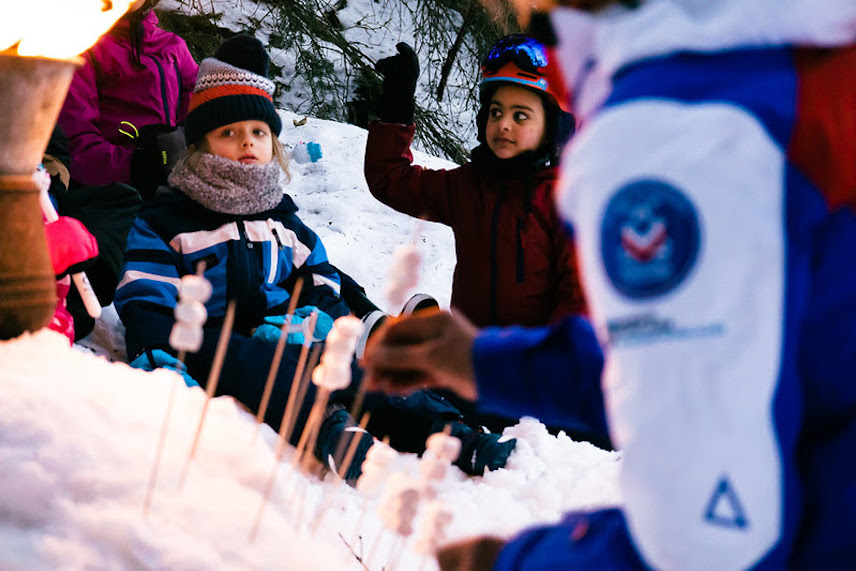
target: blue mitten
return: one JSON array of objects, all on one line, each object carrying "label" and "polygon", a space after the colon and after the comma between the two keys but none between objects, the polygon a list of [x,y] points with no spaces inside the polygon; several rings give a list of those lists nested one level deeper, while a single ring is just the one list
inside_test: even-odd
[{"label": "blue mitten", "polygon": [[[307,319],[313,311],[317,312],[317,317],[315,327],[313,333],[314,340],[325,340],[333,325],[333,318],[315,306],[308,305],[299,308],[295,310],[295,319]],[[302,343],[303,335],[300,333],[294,333],[289,335],[289,342],[292,342],[290,338],[294,335],[299,337],[299,341],[295,341]]]},{"label": "blue mitten", "polygon": [[[135,359],[129,363],[130,366],[136,368],[148,371],[153,371],[157,368],[164,368],[179,372],[179,363],[178,359],[172,355],[160,349],[156,349],[151,351],[146,350]],[[183,366],[180,369],[180,374],[188,387],[200,387],[199,383],[188,374]]]},{"label": "blue mitten", "polygon": [[[276,344],[280,338],[281,332],[281,328],[285,320],[285,316],[271,316],[265,317],[264,323],[257,327],[253,333],[252,337],[268,343]],[[292,317],[292,325],[298,324],[302,322],[302,318]],[[292,342],[289,335],[287,342]],[[301,344],[302,342],[302,334],[301,336]]]},{"label": "blue mitten", "polygon": [[321,159],[323,155],[320,144],[313,142],[299,142],[290,153],[293,160],[300,164],[306,164],[312,162],[316,162]]}]

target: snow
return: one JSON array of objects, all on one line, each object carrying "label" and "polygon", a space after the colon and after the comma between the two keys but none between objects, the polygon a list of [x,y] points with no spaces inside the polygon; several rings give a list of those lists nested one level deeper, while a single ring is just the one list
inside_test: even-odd
[{"label": "snow", "polygon": [[[367,499],[332,476],[305,475],[291,469],[289,448],[278,465],[275,460],[276,434],[264,424],[257,439],[255,419],[227,396],[212,399],[196,453],[182,487],[180,481],[205,399],[203,390],[187,388],[168,371],[142,372],[123,364],[122,328],[111,305],[104,313],[92,335],[70,349],[64,337],[46,330],[0,343],[0,546],[0,569],[161,568],[205,569],[218,568],[360,569],[374,542],[379,541],[370,569],[389,564],[395,537],[385,532],[375,511],[380,498]],[[484,534],[507,537],[530,525],[556,521],[565,510],[618,505],[617,474],[620,455],[549,433],[536,419],[526,418],[503,433],[519,440],[506,468],[472,479],[453,467],[440,486],[439,498],[453,509],[448,541]],[[370,196],[361,173],[366,131],[352,126],[309,118],[302,127],[293,124],[298,115],[283,111],[283,142],[289,149],[302,140],[320,143],[324,156],[316,163],[290,165],[292,179],[286,189],[296,201],[305,222],[320,234],[332,261],[361,281],[373,299],[380,301],[394,247],[412,238],[419,223],[382,205]],[[454,251],[448,228],[424,223],[417,242],[424,259],[418,291],[433,293],[448,308]],[[172,385],[177,391],[151,505],[146,516],[142,508]],[[412,550],[419,533],[418,520],[415,534],[408,539],[398,565],[401,569],[436,566]],[[276,474],[270,501],[265,505],[255,540],[249,539],[270,474]],[[400,455],[396,467],[415,476],[419,461],[415,455]],[[452,167],[451,163],[416,152],[417,161],[432,168]],[[315,534],[310,524],[324,503],[330,504]]]}]

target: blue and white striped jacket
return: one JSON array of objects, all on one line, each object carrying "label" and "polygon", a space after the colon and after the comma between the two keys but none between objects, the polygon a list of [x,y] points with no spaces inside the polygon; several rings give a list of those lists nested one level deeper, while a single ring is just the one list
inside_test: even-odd
[{"label": "blue and white striped jacket", "polygon": [[128,236],[124,274],[116,292],[115,307],[126,328],[126,345],[130,359],[148,347],[169,349],[168,338],[174,322],[173,311],[176,304],[181,276],[195,272],[199,263],[205,261],[205,276],[213,285],[213,295],[206,305],[208,316],[205,335],[217,335],[229,300],[233,299],[237,302],[234,332],[247,335],[269,315],[285,314],[295,281],[301,275],[304,279],[299,305],[315,305],[334,318],[347,314],[349,310],[340,296],[340,276],[328,260],[324,246],[318,236],[299,219],[294,201],[287,194],[274,209],[250,215],[234,215],[218,213],[204,207],[176,190],[159,196],[143,209]]}]

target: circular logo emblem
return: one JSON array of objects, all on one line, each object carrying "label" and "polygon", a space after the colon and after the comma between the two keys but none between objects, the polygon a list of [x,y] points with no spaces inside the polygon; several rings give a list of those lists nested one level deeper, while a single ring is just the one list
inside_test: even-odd
[{"label": "circular logo emblem", "polygon": [[607,274],[614,286],[623,294],[631,298],[641,299],[662,295],[674,289],[687,275],[697,259],[700,241],[699,221],[692,203],[677,189],[661,181],[641,180],[630,184],[618,190],[607,205],[601,228],[601,252]]}]

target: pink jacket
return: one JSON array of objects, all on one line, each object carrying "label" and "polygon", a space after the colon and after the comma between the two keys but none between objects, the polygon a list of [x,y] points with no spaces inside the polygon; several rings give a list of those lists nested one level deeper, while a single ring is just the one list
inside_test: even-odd
[{"label": "pink jacket", "polygon": [[158,18],[152,10],[143,20],[143,37],[140,56],[142,69],[134,62],[129,21],[123,18],[92,47],[84,54],[85,63],[75,74],[58,121],[68,140],[71,178],[85,185],[100,185],[115,182],[129,183],[130,179],[130,162],[134,147],[133,139],[119,130],[134,134],[134,128],[156,123],[175,125],[184,119],[198,69],[183,39],[158,27]]}]

